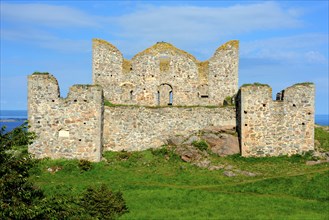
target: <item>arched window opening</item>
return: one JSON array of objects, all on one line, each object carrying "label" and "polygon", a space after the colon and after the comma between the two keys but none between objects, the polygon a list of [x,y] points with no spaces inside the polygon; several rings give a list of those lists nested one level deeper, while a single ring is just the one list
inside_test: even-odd
[{"label": "arched window opening", "polygon": [[171,90],[169,93],[169,101],[168,105],[172,105],[173,101],[173,93]]},{"label": "arched window opening", "polygon": [[133,90],[131,90],[130,93],[130,100],[133,100]]},{"label": "arched window opening", "polygon": [[166,83],[162,83],[158,88],[158,92],[157,97],[158,105],[164,106],[168,105],[172,105],[173,103],[173,89],[171,85]]}]

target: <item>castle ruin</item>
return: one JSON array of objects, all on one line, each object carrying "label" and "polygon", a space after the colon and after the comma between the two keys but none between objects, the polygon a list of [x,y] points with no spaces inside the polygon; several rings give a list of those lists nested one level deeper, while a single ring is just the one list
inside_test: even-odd
[{"label": "castle ruin", "polygon": [[239,41],[230,41],[218,48],[208,61],[199,61],[192,55],[165,42],[159,42],[134,56],[131,60],[126,60],[118,49],[104,40],[93,39],[93,85],[75,85],[71,87],[67,98],[60,98],[59,86],[55,77],[49,74],[33,74],[28,76],[28,118],[31,130],[37,134],[37,138],[29,148],[29,152],[40,158],[48,157],[55,158],[74,158],[100,161],[102,152],[124,150],[133,151],[159,147],[167,143],[168,138],[173,134],[186,135],[210,126],[228,126],[236,127],[239,137],[242,156],[271,156],[296,154],[314,149],[314,85],[310,83],[296,84],[284,90],[277,95],[277,100],[272,100],[272,91],[269,86],[261,84],[245,85],[238,89]]}]

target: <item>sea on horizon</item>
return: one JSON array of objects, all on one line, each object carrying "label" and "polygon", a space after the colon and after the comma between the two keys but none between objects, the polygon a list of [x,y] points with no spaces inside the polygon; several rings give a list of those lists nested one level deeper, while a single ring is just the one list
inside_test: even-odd
[{"label": "sea on horizon", "polygon": [[[2,126],[6,126],[6,132],[8,132],[21,125],[27,120],[27,110],[0,110],[0,129]],[[317,114],[319,115],[315,115],[315,124],[321,125],[324,126],[329,126],[329,115],[327,114]]]}]

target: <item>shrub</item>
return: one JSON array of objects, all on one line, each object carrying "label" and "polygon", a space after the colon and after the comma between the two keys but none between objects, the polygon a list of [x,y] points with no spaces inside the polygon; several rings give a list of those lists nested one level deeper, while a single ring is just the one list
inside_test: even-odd
[{"label": "shrub", "polygon": [[192,142],[192,145],[202,151],[207,150],[209,146],[208,145],[206,142],[207,141],[201,140],[197,141]]},{"label": "shrub", "polygon": [[0,131],[0,139],[1,147],[8,149],[17,146],[27,146],[27,145],[32,143],[33,139],[36,137],[35,133],[31,132],[28,131],[28,123],[26,120],[21,126],[17,127],[11,131],[7,133],[5,133],[5,126],[2,127]]},{"label": "shrub", "polygon": [[81,171],[88,171],[92,169],[92,164],[91,162],[87,160],[82,159],[80,160],[79,161],[78,166]]},{"label": "shrub", "polygon": [[154,156],[160,156],[164,157],[169,155],[169,152],[166,146],[162,146],[164,147],[153,149],[152,147],[151,152]]},{"label": "shrub", "polygon": [[4,133],[5,128],[3,127],[0,134],[1,141],[0,152],[0,219],[27,219],[40,218],[41,211],[38,205],[44,197],[43,192],[34,186],[28,181],[30,168],[34,166],[36,162],[30,155],[25,152],[18,154],[14,154],[12,150],[13,146],[26,145],[32,141],[33,137],[26,129],[27,124],[25,123],[24,125],[14,129],[14,130],[5,134]]},{"label": "shrub", "polygon": [[228,96],[224,99],[223,104],[225,106],[233,106],[235,104],[234,101],[234,97]]},{"label": "shrub", "polygon": [[169,149],[167,145],[163,145],[161,148],[153,149],[151,149],[151,153],[155,156],[159,157],[166,158],[166,160],[176,161],[180,161],[180,157],[175,153],[174,149]]},{"label": "shrub", "polygon": [[132,153],[130,152],[128,152],[124,150],[123,150],[119,152],[117,156],[117,159],[122,160],[127,160],[131,157]]},{"label": "shrub", "polygon": [[122,215],[127,212],[128,212],[128,208],[123,197],[121,192],[113,192],[104,184],[99,187],[89,187],[82,196],[80,204],[85,210],[89,215],[94,217],[97,219],[114,219]]}]

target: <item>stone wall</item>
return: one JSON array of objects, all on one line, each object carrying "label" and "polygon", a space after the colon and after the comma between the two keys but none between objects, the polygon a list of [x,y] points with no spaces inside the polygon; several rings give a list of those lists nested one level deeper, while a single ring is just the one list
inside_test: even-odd
[{"label": "stone wall", "polygon": [[60,98],[58,83],[56,79],[51,75],[47,74],[33,74],[28,77],[28,115],[29,125],[31,126],[30,130],[36,132],[37,138],[33,144],[29,146],[29,152],[33,154],[38,158],[50,157],[51,158],[71,158],[86,159],[92,161],[100,161],[102,150],[102,144],[103,100],[102,88],[100,86],[82,85],[75,85],[71,87],[67,99]]},{"label": "stone wall", "polygon": [[202,62],[198,61],[195,57],[182,50],[179,49],[168,43],[160,42],[136,55],[130,60],[126,60],[118,49],[110,43],[97,39],[93,39],[93,83],[101,85],[104,90],[105,99],[115,104],[134,104],[147,106],[168,105],[184,106],[193,105],[222,105],[223,101],[226,97],[235,95],[238,89],[238,41],[230,41],[218,48],[213,56],[209,60]]},{"label": "stone wall", "polygon": [[240,141],[242,152],[242,156],[272,156],[297,154],[314,149],[314,85],[309,83],[303,83],[294,85],[286,89],[281,93],[280,100],[272,101],[272,89],[266,85],[254,85],[242,86],[240,90],[240,96],[238,100],[238,108],[239,113],[238,120],[239,125],[238,128],[240,135]]},{"label": "stone wall", "polygon": [[115,107],[105,107],[104,118],[104,150],[109,150],[113,151],[126,150],[130,151],[135,150],[143,150],[149,148],[156,148],[167,143],[168,137],[175,135],[187,135],[198,131],[209,126],[219,126],[228,125],[235,126],[236,124],[235,108],[231,107],[220,108],[194,107],[163,107],[158,108],[127,106],[117,106]]}]

